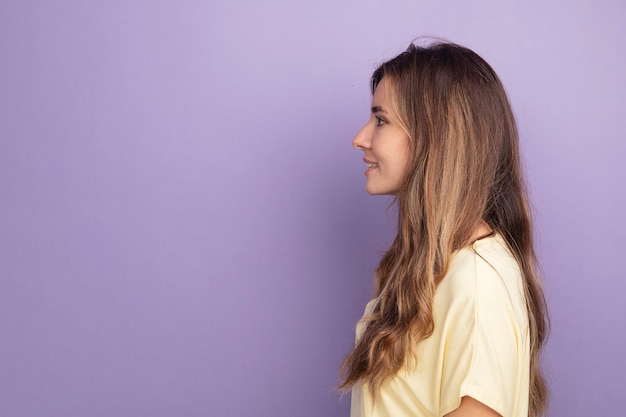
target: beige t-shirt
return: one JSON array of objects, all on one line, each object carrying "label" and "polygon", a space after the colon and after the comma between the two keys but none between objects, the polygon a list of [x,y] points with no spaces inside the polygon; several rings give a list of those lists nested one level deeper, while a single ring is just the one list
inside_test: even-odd
[{"label": "beige t-shirt", "polygon": [[[352,391],[351,417],[441,417],[459,407],[462,396],[469,396],[488,406],[504,417],[527,417],[529,388],[529,333],[522,279],[518,265],[501,236],[496,235],[478,241],[456,253],[451,261],[448,272],[436,290],[433,305],[434,333],[417,345],[418,365],[406,365],[388,383],[384,383],[373,404],[367,384],[357,384]],[[366,306],[366,314],[372,311],[378,300],[374,299]],[[363,332],[364,325],[360,322],[357,326],[357,340]]]}]

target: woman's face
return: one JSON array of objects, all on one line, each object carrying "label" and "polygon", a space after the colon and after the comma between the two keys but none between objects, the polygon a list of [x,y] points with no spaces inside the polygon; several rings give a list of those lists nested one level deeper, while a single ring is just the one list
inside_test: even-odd
[{"label": "woman's face", "polygon": [[372,99],[371,116],[369,120],[354,137],[352,143],[355,148],[364,151],[364,162],[369,165],[365,172],[366,178],[366,191],[371,195],[395,194],[399,191],[406,171],[409,157],[409,135],[400,127],[400,121],[395,111],[393,92],[387,80],[384,76],[376,88]]}]

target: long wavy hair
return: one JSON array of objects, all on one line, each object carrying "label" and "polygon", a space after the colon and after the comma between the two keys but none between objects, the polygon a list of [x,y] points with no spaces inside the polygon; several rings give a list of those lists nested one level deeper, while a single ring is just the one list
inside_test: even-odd
[{"label": "long wavy hair", "polygon": [[349,389],[358,381],[367,382],[374,397],[382,384],[394,376],[409,358],[415,357],[415,344],[432,334],[434,324],[432,306],[436,287],[445,276],[453,253],[467,245],[477,227],[484,222],[503,237],[519,265],[523,278],[530,333],[530,385],[529,416],[536,417],[546,412],[547,387],[540,369],[539,355],[548,333],[547,309],[537,270],[530,213],[521,165],[516,123],[503,85],[490,65],[473,51],[455,44],[437,42],[426,46],[411,45],[405,52],[383,64],[374,72],[371,81],[371,94],[384,77],[392,87],[397,114],[410,139],[411,155],[403,183],[395,198],[398,211],[398,229],[396,237],[378,265],[375,276],[375,295],[380,298],[372,314],[364,318],[366,325],[364,332],[342,367],[343,378],[342,389]]}]

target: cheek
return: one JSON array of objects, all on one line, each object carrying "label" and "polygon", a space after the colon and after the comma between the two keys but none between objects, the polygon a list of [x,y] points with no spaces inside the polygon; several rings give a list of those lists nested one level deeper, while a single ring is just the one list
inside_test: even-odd
[{"label": "cheek", "polygon": [[398,164],[397,173],[398,181],[402,181],[404,178],[407,172],[408,168],[408,158],[404,158],[401,162],[400,160]]},{"label": "cheek", "polygon": [[406,170],[409,164],[410,155],[410,151],[408,141],[408,137],[406,141],[406,142],[395,151],[398,156],[397,160],[398,164],[398,165],[403,172]]},{"label": "cheek", "polygon": [[407,144],[399,149],[398,148],[397,169],[398,180],[401,181],[403,180],[409,168],[410,158],[410,150],[408,144],[408,138],[407,140]]}]

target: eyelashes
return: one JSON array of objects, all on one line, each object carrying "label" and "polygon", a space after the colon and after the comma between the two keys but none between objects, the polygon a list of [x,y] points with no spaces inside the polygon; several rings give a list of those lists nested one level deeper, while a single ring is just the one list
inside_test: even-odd
[{"label": "eyelashes", "polygon": [[376,126],[381,126],[386,123],[387,123],[386,120],[377,115],[374,115],[374,116],[376,120]]}]

